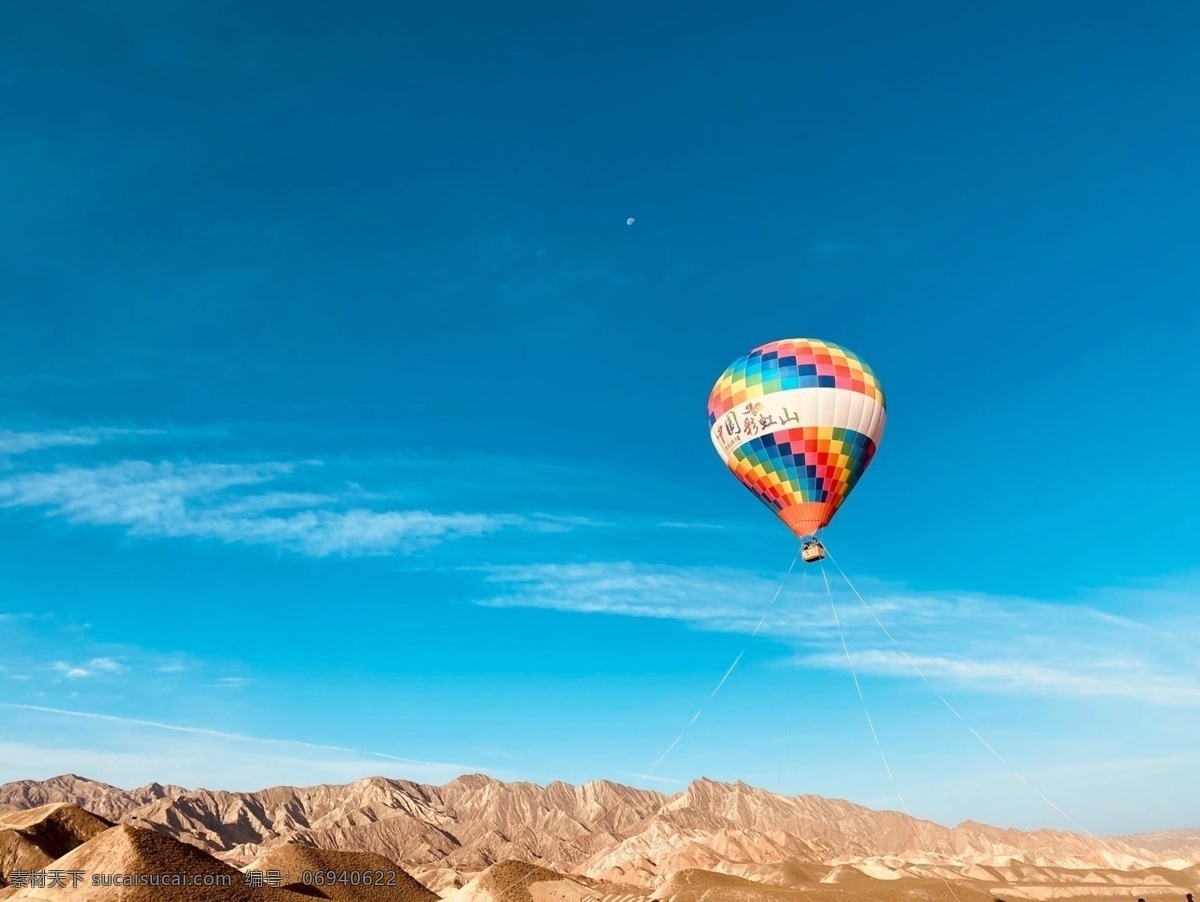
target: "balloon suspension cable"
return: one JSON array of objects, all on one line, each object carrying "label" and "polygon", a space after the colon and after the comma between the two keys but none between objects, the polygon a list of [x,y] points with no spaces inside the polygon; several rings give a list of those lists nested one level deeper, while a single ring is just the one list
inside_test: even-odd
[{"label": "balloon suspension cable", "polygon": [[1025,785],[1061,817],[1073,824],[1087,836],[1095,838],[1094,834],[1045,795],[1012,766],[954,707],[930,681],[917,664],[900,645],[859,592],[837,562],[835,557],[826,549],[827,556],[861,604],[871,617],[912,669],[953,715],[1018,781]]},{"label": "balloon suspension cable", "polygon": [[[821,565],[822,574],[833,616],[849,670],[873,738],[889,780],[904,812],[913,826],[915,838],[918,846],[925,845],[921,836],[921,822],[911,814],[888,761],[865,699],[864,694],[850,655],[823,561]],[[959,902],[959,898],[944,874],[938,874],[955,901]]]},{"label": "balloon suspension cable", "polygon": [[[749,646],[748,642],[738,654],[703,704],[696,712],[674,740],[642,776],[649,776],[665,760],[703,713],[709,701],[713,699],[729,678],[741,660]],[[774,604],[778,599],[799,558],[799,552],[793,557],[790,565],[767,606],[750,636],[751,640],[757,636]]]},{"label": "balloon suspension cable", "polygon": [[[783,740],[780,750],[777,774],[776,789],[778,794],[783,795],[783,776],[791,742],[791,735],[797,719],[797,707],[789,706],[790,715],[784,726]],[[798,595],[802,599],[807,597],[807,582],[808,568],[804,568],[801,572],[801,580]],[[799,651],[794,645],[792,651],[793,679],[799,680]]]}]

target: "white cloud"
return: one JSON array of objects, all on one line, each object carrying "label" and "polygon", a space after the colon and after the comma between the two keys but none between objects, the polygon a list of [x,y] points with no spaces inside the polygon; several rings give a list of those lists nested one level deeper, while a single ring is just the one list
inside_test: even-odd
[{"label": "white cloud", "polygon": [[86,664],[78,665],[72,665],[65,662],[59,661],[52,665],[51,669],[62,674],[66,679],[80,679],[98,676],[104,674],[120,674],[126,672],[129,668],[112,658],[106,657],[91,658]]},{"label": "white cloud", "polygon": [[620,776],[632,777],[659,783],[682,786],[687,784],[687,781],[678,779],[663,777],[651,774],[628,771],[617,771]]},{"label": "white cloud", "polygon": [[769,599],[778,583],[754,574],[729,569],[672,567],[617,562],[597,563],[500,566],[486,569],[485,581],[503,590],[479,603],[497,607],[535,607],[566,611],[684,620],[736,631],[758,619],[747,608],[756,599]]},{"label": "white cloud", "polygon": [[90,445],[98,443],[101,439],[94,434],[77,431],[43,432],[14,432],[5,430],[0,432],[0,455],[8,455],[19,454],[46,448],[73,445]]},{"label": "white cloud", "polygon": [[19,432],[0,429],[0,456],[21,454],[55,447],[96,445],[110,437],[138,434],[156,434],[157,430],[138,430],[107,428],[82,428],[78,429],[42,431],[38,432]]},{"label": "white cloud", "polygon": [[95,671],[115,673],[125,671],[127,668],[119,662],[111,658],[105,657],[100,658],[94,658],[89,662],[89,666]]},{"label": "white cloud", "polygon": [[211,538],[228,543],[271,544],[316,557],[338,554],[380,554],[414,550],[442,540],[480,536],[510,528],[539,532],[563,531],[591,523],[584,518],[534,515],[463,513],[436,513],[425,510],[328,509],[339,499],[326,493],[280,491],[270,484],[297,472],[299,463],[209,464],[127,461],[100,467],[63,467],[47,472],[25,472],[0,480],[0,507],[44,507],[48,514],[75,524],[125,527],[131,535]]},{"label": "white cloud", "polygon": [[485,582],[496,590],[476,603],[490,607],[534,607],[568,612],[643,617],[683,621],[708,630],[752,634],[765,613],[769,614],[761,632],[791,641],[823,643],[835,633],[827,608],[800,593],[813,591],[813,584],[803,572],[792,577],[778,596],[785,568],[774,576],[731,568],[648,565],[626,561],[498,566],[485,568]]},{"label": "white cloud", "polygon": [[172,534],[217,538],[230,543],[264,543],[288,547],[316,557],[338,554],[377,554],[410,549],[439,540],[482,535],[508,527],[521,527],[526,521],[519,516],[453,513],[437,514],[426,511],[392,511],[378,512],[362,509],[346,511],[309,510],[283,517],[249,517],[229,514],[222,507],[193,514]]},{"label": "white cloud", "polygon": [[220,511],[228,516],[263,514],[272,511],[290,510],[320,506],[334,503],[339,499],[335,495],[310,492],[263,492],[223,503]]},{"label": "white cloud", "polygon": [[92,468],[62,467],[50,472],[23,473],[0,481],[0,504],[7,506],[43,506],[73,522],[125,525],[137,530],[173,533],[185,527],[189,520],[187,506],[189,501],[213,495],[229,487],[254,485],[291,470],[292,465],[273,463],[254,465],[175,465],[168,463],[153,464],[141,461],[129,461],[119,464]]},{"label": "white cloud", "polygon": [[[6,643],[5,666],[0,665],[0,673],[19,673],[38,680],[38,685],[58,692],[72,686],[95,685],[112,686],[121,681],[122,691],[133,691],[149,684],[160,690],[168,686],[181,687],[206,679],[211,682],[212,676],[241,671],[245,666],[236,660],[202,660],[182,651],[163,651],[145,648],[97,635],[92,625],[47,612],[34,615],[15,615],[1,630]],[[142,677],[135,685],[129,676],[136,673]]]},{"label": "white cloud", "polygon": [[567,532],[577,528],[598,528],[615,526],[613,523],[579,515],[564,515],[544,513],[533,513],[528,516],[529,527],[537,531],[548,532]]},{"label": "white cloud", "polygon": [[898,652],[875,649],[851,654],[849,663],[844,654],[828,653],[806,656],[799,659],[800,665],[828,669],[845,669],[852,665],[856,672],[890,676],[915,676],[910,661],[930,679],[948,681],[960,686],[988,685],[992,690],[1026,694],[1047,693],[1064,695],[1134,699],[1169,706],[1200,706],[1200,683],[1188,677],[1157,673],[1133,661],[1106,660],[1089,665],[1075,661],[1073,669],[1048,666],[1026,660],[977,661],[943,657],[912,655],[907,659]]}]

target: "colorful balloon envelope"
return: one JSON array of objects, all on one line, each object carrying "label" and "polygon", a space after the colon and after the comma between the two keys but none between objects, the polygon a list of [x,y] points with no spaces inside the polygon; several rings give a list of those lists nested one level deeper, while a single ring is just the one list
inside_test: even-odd
[{"label": "colorful balloon envelope", "polygon": [[708,409],[710,434],[717,451],[735,476],[800,538],[813,535],[829,523],[876,453],[886,420],[886,403],[882,388],[869,367],[852,352],[826,341],[801,338],[776,341],[760,346],[734,362],[718,380],[710,395]]}]

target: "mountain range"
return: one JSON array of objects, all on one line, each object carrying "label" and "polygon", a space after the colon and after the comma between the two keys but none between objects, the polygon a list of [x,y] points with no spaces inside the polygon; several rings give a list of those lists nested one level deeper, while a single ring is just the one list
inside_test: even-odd
[{"label": "mountain range", "polygon": [[[481,775],[466,775],[439,786],[375,777],[345,785],[283,786],[246,793],[149,784],[129,791],[69,774],[43,781],[21,781],[0,785],[0,872],[10,871],[17,860],[44,866],[62,855],[69,841],[52,841],[55,830],[87,847],[122,830],[120,848],[147,832],[201,852],[224,868],[262,869],[264,862],[296,862],[320,853],[362,854],[395,863],[420,886],[457,902],[495,902],[508,893],[496,869],[525,867],[522,885],[537,885],[560,902],[675,898],[687,902],[693,890],[708,898],[757,892],[847,888],[865,880],[871,887],[931,885],[1032,899],[1175,896],[1200,885],[1200,829],[1113,837],[1050,830],[1018,831],[967,821],[952,828],[892,811],[876,811],[850,802],[811,795],[787,797],[743,784],[700,779],[673,795],[601,781],[581,785],[506,783]],[[41,829],[41,841],[20,825],[31,809],[55,811],[74,826]],[[521,902],[529,902],[531,892],[516,888]]]}]

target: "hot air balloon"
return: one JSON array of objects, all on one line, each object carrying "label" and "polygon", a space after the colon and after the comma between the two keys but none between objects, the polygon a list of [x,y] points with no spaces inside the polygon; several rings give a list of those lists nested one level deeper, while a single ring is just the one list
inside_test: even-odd
[{"label": "hot air balloon", "polygon": [[709,433],[720,456],[740,482],[775,513],[802,542],[801,555],[806,562],[821,560],[826,554],[816,535],[831,519],[862,475],[877,450],[886,420],[886,402],[881,386],[869,367],[853,353],[833,343],[800,337],[763,344],[737,360],[720,377],[711,392],[708,407]]}]

